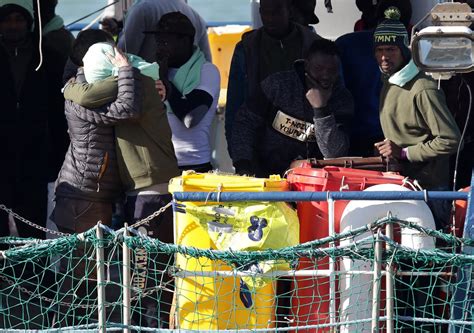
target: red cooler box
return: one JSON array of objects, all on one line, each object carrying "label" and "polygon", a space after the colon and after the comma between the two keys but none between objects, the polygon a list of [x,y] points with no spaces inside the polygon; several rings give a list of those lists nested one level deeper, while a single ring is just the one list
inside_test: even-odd
[{"label": "red cooler box", "polygon": [[[286,176],[292,190],[299,191],[361,191],[373,185],[382,184],[403,184],[404,177],[397,174],[384,172],[353,169],[329,166],[321,169],[311,168],[309,163],[307,167],[294,168]],[[309,278],[305,277],[297,277],[294,283],[295,295],[292,299],[292,309],[295,326],[330,324],[329,312],[330,286],[328,277]],[[329,236],[328,221],[328,205],[326,201],[316,202],[297,202],[297,209],[300,222],[300,239],[302,243]],[[317,261],[305,258],[301,258],[298,269],[329,269],[329,260],[325,259]],[[348,201],[335,201],[335,232],[339,233],[339,224],[341,216]],[[307,332],[330,332],[330,328],[319,329],[303,330]]]}]

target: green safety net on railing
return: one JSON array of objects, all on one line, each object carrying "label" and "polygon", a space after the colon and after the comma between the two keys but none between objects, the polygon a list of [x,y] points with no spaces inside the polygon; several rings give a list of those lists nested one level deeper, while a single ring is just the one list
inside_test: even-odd
[{"label": "green safety net on railing", "polygon": [[[470,273],[474,256],[459,253],[461,246],[473,246],[473,241],[459,238],[389,216],[362,227],[311,242],[287,248],[245,252],[204,249],[164,243],[140,234],[134,229],[115,231],[103,227],[103,239],[93,229],[81,235],[72,235],[44,241],[9,237],[0,239],[3,257],[0,263],[0,331],[5,332],[42,330],[46,332],[83,331],[97,331],[100,327],[99,309],[104,306],[107,331],[121,331],[128,328],[132,331],[189,331],[268,332],[275,331],[328,332],[336,328],[340,332],[371,332],[375,328],[382,332],[446,332],[449,327],[458,331],[473,326],[470,289],[473,280],[470,275],[460,280],[459,272],[467,268]],[[399,244],[400,234],[408,234],[425,244],[416,249]],[[262,266],[267,262],[286,263],[289,271],[263,270]],[[103,266],[104,278],[98,282],[97,266]],[[98,295],[99,288],[104,288],[105,298],[101,305]],[[456,308],[463,309],[461,317],[453,315]],[[443,249],[434,248],[435,242],[443,244]],[[104,256],[98,260],[99,249],[103,249]],[[264,284],[252,283],[257,279]]]}]

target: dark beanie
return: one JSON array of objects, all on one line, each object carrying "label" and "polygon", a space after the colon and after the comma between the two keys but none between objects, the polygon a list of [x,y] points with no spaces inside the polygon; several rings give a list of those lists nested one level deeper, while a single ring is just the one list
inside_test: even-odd
[{"label": "dark beanie", "polygon": [[399,9],[395,7],[390,7],[384,11],[386,19],[379,24],[376,29],[374,33],[374,47],[382,45],[394,45],[399,47],[405,59],[409,60],[410,56],[409,43],[408,33],[404,25],[400,20],[401,15]]},{"label": "dark beanie", "polygon": [[196,32],[194,27],[191,21],[187,16],[180,12],[170,12],[162,16],[158,22],[156,30],[152,31],[143,31],[143,33],[154,33],[152,34],[167,33],[188,36],[194,38]]}]

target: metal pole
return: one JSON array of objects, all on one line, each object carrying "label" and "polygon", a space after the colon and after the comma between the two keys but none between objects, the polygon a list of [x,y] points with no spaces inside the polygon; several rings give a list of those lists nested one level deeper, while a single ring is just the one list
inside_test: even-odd
[{"label": "metal pole", "polygon": [[408,200],[416,200],[425,201],[427,195],[430,200],[468,200],[468,192],[434,191],[396,191],[358,191],[336,192],[315,192],[310,192],[174,192],[174,197],[176,201],[205,202],[215,202],[252,201],[269,201],[273,202],[284,201],[327,201],[329,197],[335,200]]},{"label": "metal pole", "polygon": [[97,281],[97,289],[98,311],[98,332],[102,333],[106,333],[106,313],[105,300],[106,302],[105,293],[105,280],[104,257],[104,250],[102,245],[103,235],[103,231],[99,222],[96,227],[96,234],[100,244],[96,248],[96,259]]},{"label": "metal pole", "polygon": [[252,27],[253,29],[257,29],[261,27],[262,25],[262,23],[259,11],[260,4],[260,0],[251,0],[250,4],[251,6],[251,19]]},{"label": "metal pole", "polygon": [[[472,309],[474,306],[474,285],[472,282],[474,279],[474,264],[465,264],[458,268],[456,281],[453,293],[453,300],[451,303],[451,320],[462,320],[472,322],[473,318],[472,313]],[[463,235],[463,237],[470,240],[474,239],[474,167],[471,176],[471,189],[468,198],[468,205],[466,213]],[[465,325],[449,324],[449,333],[468,332],[472,332],[472,325]],[[474,247],[463,245],[461,249],[461,253],[467,255],[474,255]]]},{"label": "metal pole", "polygon": [[374,275],[373,286],[372,309],[372,318],[371,333],[379,332],[379,322],[380,300],[381,278],[382,275],[381,272],[382,244],[380,240],[380,235],[378,230],[376,238],[374,253]]},{"label": "metal pole", "polygon": [[[179,329],[180,323],[180,307],[178,295],[178,284],[182,284],[182,281],[178,281],[176,277],[174,280],[174,290],[172,304],[172,308],[170,311],[170,329]],[[175,205],[173,205],[173,227],[174,243],[177,244],[179,238],[177,224],[178,220],[177,211],[174,209]],[[174,253],[174,263],[178,263],[178,253]],[[174,204],[178,204],[173,195],[172,200]]]},{"label": "metal pole", "polygon": [[[394,291],[393,270],[393,266],[391,262],[389,262],[386,269],[386,305],[387,327],[387,333],[394,333]],[[386,225],[386,236],[391,239],[394,239],[394,228],[392,223]],[[388,250],[391,248],[390,245],[386,244],[386,249]]]},{"label": "metal pole", "polygon": [[[122,316],[123,324],[127,327],[123,329],[123,333],[130,333],[131,331],[129,327],[131,324],[131,275],[130,268],[131,270],[130,254],[130,250],[124,240],[123,244],[123,259],[122,263],[123,275],[123,285],[122,289],[123,297],[123,311]],[[129,235],[128,229],[128,225],[126,222],[124,225],[124,237]]]},{"label": "metal pole", "polygon": [[[336,324],[336,278],[335,274],[336,268],[336,262],[334,258],[330,256],[329,261],[329,268],[330,274],[329,278],[330,286],[330,314],[329,312],[330,320],[330,324]],[[329,232],[329,236],[334,236],[336,232],[335,231],[335,202],[333,198],[328,198],[328,209],[329,219],[328,224]],[[335,243],[330,241],[329,247],[335,247]]]},{"label": "metal pole", "polygon": [[[328,277],[332,274],[349,276],[352,275],[369,275],[373,276],[373,271],[360,271],[356,270],[352,271],[336,271],[332,272],[328,269],[323,269],[319,270],[298,270],[280,271],[278,270],[265,273],[257,273],[249,271],[202,271],[180,270],[172,274],[176,278],[201,277],[210,277],[214,278],[219,277],[261,277],[265,278],[288,277]],[[397,271],[396,276],[403,276],[413,277],[422,276],[430,276],[434,277],[441,276],[448,278],[454,274],[446,272],[411,272],[407,271],[405,272]],[[388,274],[385,270],[380,273],[384,276]],[[395,275],[392,271],[390,274]]]}]

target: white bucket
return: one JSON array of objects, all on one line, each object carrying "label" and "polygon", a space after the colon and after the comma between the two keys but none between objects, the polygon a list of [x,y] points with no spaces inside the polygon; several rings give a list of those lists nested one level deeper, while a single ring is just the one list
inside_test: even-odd
[{"label": "white bucket", "polygon": [[[382,218],[386,217],[390,212],[393,217],[414,223],[427,228],[436,229],[433,216],[427,204],[423,201],[406,200],[398,201],[359,201],[353,200],[348,204],[343,212],[340,223],[340,231],[344,232],[361,227]],[[364,319],[370,319],[372,315],[372,290],[373,276],[368,274],[359,274],[355,275],[342,275],[340,279],[340,322]],[[401,228],[401,244],[414,249],[431,249],[435,247],[435,242],[433,238],[412,229]],[[345,257],[340,264],[341,271],[373,271],[372,263],[362,260],[353,260]],[[371,322],[358,324],[341,326],[340,333],[359,332],[371,332]],[[383,184],[370,187],[364,191],[411,191],[399,185],[389,184]],[[370,234],[366,233],[353,239],[341,241],[340,246],[349,245],[352,241],[356,241],[366,237]]]}]

